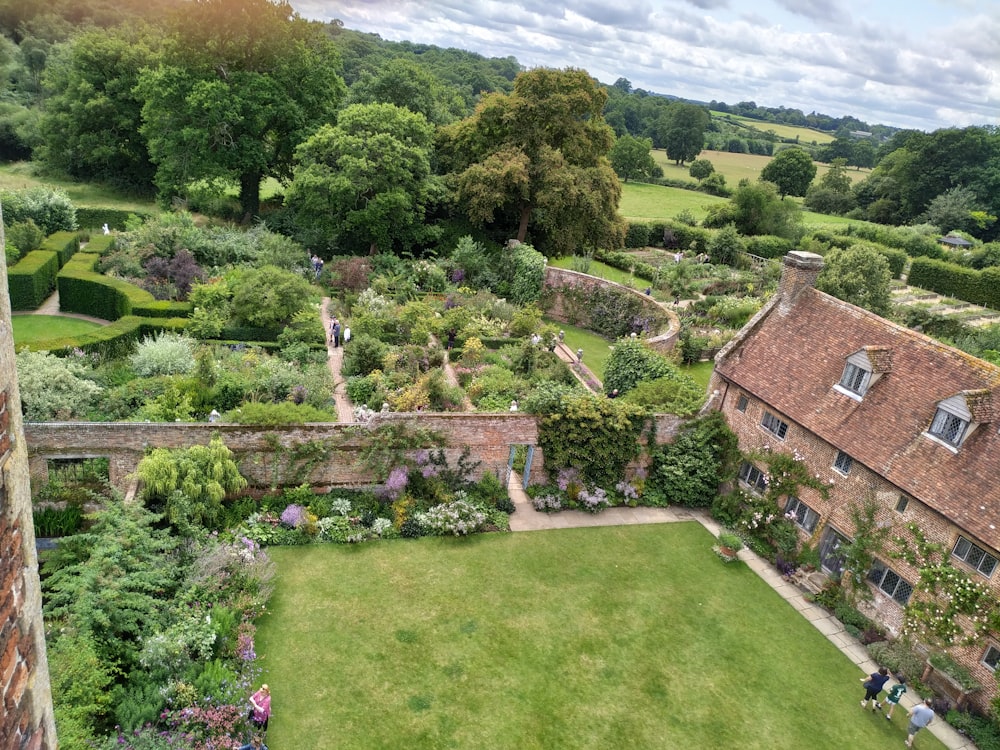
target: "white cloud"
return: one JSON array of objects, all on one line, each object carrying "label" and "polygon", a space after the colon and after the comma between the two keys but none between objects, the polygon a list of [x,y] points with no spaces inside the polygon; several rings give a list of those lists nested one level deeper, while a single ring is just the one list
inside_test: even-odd
[{"label": "white cloud", "polygon": [[534,0],[340,0],[332,10],[324,0],[290,0],[301,16],[323,20],[341,19],[347,28],[377,33],[384,38],[462,48],[488,56],[515,56],[523,66],[581,67],[608,84],[623,76],[640,89],[694,99],[734,102],[751,99],[765,106],[786,106],[838,116],[851,114],[869,122],[927,129],[968,124],[1000,124],[1000,11],[984,12],[982,3],[971,0],[684,0],[565,0],[561,2]]}]

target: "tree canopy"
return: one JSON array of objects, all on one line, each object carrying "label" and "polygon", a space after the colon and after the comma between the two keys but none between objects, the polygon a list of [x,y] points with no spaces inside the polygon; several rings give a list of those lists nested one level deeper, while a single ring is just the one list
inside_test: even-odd
[{"label": "tree canopy", "polygon": [[639,138],[626,134],[617,138],[610,152],[610,161],[617,175],[626,182],[631,178],[642,178],[652,176],[658,168],[651,154],[652,140],[648,138]]},{"label": "tree canopy", "polygon": [[816,288],[840,299],[868,310],[882,316],[887,316],[891,308],[891,274],[888,261],[875,245],[860,243],[846,249],[834,248],[824,257],[824,267],[817,280]]},{"label": "tree canopy", "polygon": [[664,112],[657,123],[657,132],[669,158],[679,165],[696,158],[701,152],[704,146],[704,133],[711,120],[709,112],[702,106],[680,102],[674,102]]},{"label": "tree canopy", "polygon": [[761,171],[760,179],[774,183],[778,188],[779,193],[782,199],[787,195],[804,196],[817,172],[817,168],[811,157],[805,150],[797,148],[791,148],[780,151]]},{"label": "tree canopy", "polygon": [[147,139],[150,156],[157,167],[156,180],[162,200],[186,195],[193,182],[232,181],[239,183],[241,211],[246,219],[259,214],[260,184],[265,177],[287,178],[290,174],[294,149],[316,126],[331,119],[345,93],[336,52],[319,25],[298,19],[287,2],[267,0],[207,0],[183,6],[172,18],[162,64],[141,73],[137,90],[144,101],[142,132]]},{"label": "tree canopy", "polygon": [[294,214],[301,241],[309,247],[345,250],[349,252],[391,250],[396,246],[408,248],[417,240],[425,239],[429,230],[424,221],[427,205],[441,196],[442,189],[431,171],[433,129],[424,116],[390,103],[350,105],[341,112],[334,126],[324,125],[296,150],[296,168],[286,196],[287,205]]},{"label": "tree canopy", "polygon": [[512,94],[490,94],[481,101],[473,116],[446,128],[441,135],[441,158],[455,185],[459,202],[472,222],[481,226],[495,225],[509,237],[516,225],[515,238],[523,242],[530,234],[534,244],[547,253],[562,253],[583,247],[620,248],[624,242],[624,222],[617,214],[621,187],[608,159],[614,135],[601,114],[607,94],[584,70],[556,70],[540,68],[518,75]]}]

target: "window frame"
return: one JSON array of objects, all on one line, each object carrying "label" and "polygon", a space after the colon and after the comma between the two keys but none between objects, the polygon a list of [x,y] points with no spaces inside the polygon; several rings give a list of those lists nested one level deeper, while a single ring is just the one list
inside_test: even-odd
[{"label": "window frame", "polygon": [[742,413],[746,412],[749,402],[748,397],[744,394],[740,394],[738,398],[736,406],[736,410]]},{"label": "window frame", "polygon": [[844,451],[838,450],[838,451],[833,464],[833,469],[844,476],[848,476],[850,473],[853,466],[854,459]]},{"label": "window frame", "polygon": [[[738,476],[739,480],[753,491],[759,494],[763,494],[766,490],[767,486],[767,478],[766,473],[762,471],[750,462],[744,461],[740,468]],[[750,481],[750,476],[754,476],[754,480]]]},{"label": "window frame", "polygon": [[817,527],[821,516],[807,504],[797,497],[793,495],[789,495],[785,504],[784,510],[786,515],[792,514],[795,518],[795,522],[797,526],[811,535]]},{"label": "window frame", "polygon": [[872,371],[851,361],[847,361],[841,378],[838,385],[845,390],[859,397],[863,397],[869,388],[871,381]]},{"label": "window frame", "polygon": [[[951,555],[965,565],[986,578],[991,578],[993,574],[996,570],[1000,561],[996,556],[986,551],[984,548],[962,535],[959,535],[952,550]],[[989,568],[989,572],[985,572],[982,568],[982,563],[988,560],[992,561],[992,565]],[[974,562],[968,559],[973,550],[978,551],[979,555]],[[964,544],[966,548],[965,552],[960,554],[958,550]]]},{"label": "window frame", "polygon": [[[912,584],[876,557],[873,562],[871,567],[866,575],[866,580],[881,592],[903,607],[907,606],[914,589]],[[902,584],[909,590],[900,598],[900,592]],[[888,589],[885,585],[887,580],[893,581]]]},{"label": "window frame", "polygon": [[782,441],[786,439],[788,428],[788,424],[776,416],[771,412],[765,410],[760,425],[765,431]]},{"label": "window frame", "polygon": [[904,494],[900,494],[897,500],[895,507],[895,511],[901,514],[905,512],[908,506],[910,498]]},{"label": "window frame", "polygon": [[[955,449],[959,448],[970,429],[971,421],[945,408],[938,406],[927,432],[932,437],[944,444]],[[962,429],[952,438],[947,436],[952,429],[953,421]]]},{"label": "window frame", "polygon": [[[989,644],[980,662],[985,668],[995,673],[1000,665],[1000,648],[992,644]],[[990,655],[992,651],[995,655],[992,664],[990,661]]]}]

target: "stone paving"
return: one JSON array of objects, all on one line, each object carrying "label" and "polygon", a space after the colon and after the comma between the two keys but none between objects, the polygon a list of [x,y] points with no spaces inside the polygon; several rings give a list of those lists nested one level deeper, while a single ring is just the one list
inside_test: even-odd
[{"label": "stone paving", "polygon": [[[536,511],[521,486],[521,477],[512,472],[508,489],[516,509],[510,520],[511,532],[521,532],[597,526],[682,522],[699,522],[713,535],[718,535],[721,527],[704,510],[681,508],[613,508],[594,514],[578,511],[564,511],[550,514]],[[842,624],[825,609],[809,601],[798,587],[784,579],[772,565],[749,550],[743,549],[738,553],[739,558],[850,659],[859,668],[859,674],[869,674],[879,669],[861,643],[845,631]],[[939,717],[926,729],[951,750],[976,750],[976,746]],[[900,707],[909,711],[917,701],[908,694],[904,694]],[[914,744],[920,746],[919,737]],[[906,737],[900,737],[901,745]]]}]

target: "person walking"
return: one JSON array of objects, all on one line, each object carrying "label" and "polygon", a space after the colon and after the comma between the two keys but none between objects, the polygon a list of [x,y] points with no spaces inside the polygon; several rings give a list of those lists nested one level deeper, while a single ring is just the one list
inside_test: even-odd
[{"label": "person walking", "polygon": [[872,704],[872,711],[880,710],[882,704],[877,701],[877,696],[882,690],[886,682],[890,679],[887,668],[881,667],[878,671],[871,674],[866,677],[860,678],[866,691],[864,700],[861,701],[861,708],[867,708],[870,700]]},{"label": "person walking", "polygon": [[892,686],[887,695],[886,702],[888,706],[888,711],[885,715],[886,720],[891,720],[895,707],[898,705],[903,694],[907,692],[905,677],[901,674],[895,674],[896,684]]},{"label": "person walking", "polygon": [[913,741],[916,734],[922,729],[928,726],[934,718],[935,714],[932,708],[930,699],[928,698],[922,703],[915,706],[910,711],[908,715],[909,719],[908,734],[907,739],[905,743],[907,747],[912,747]]}]

